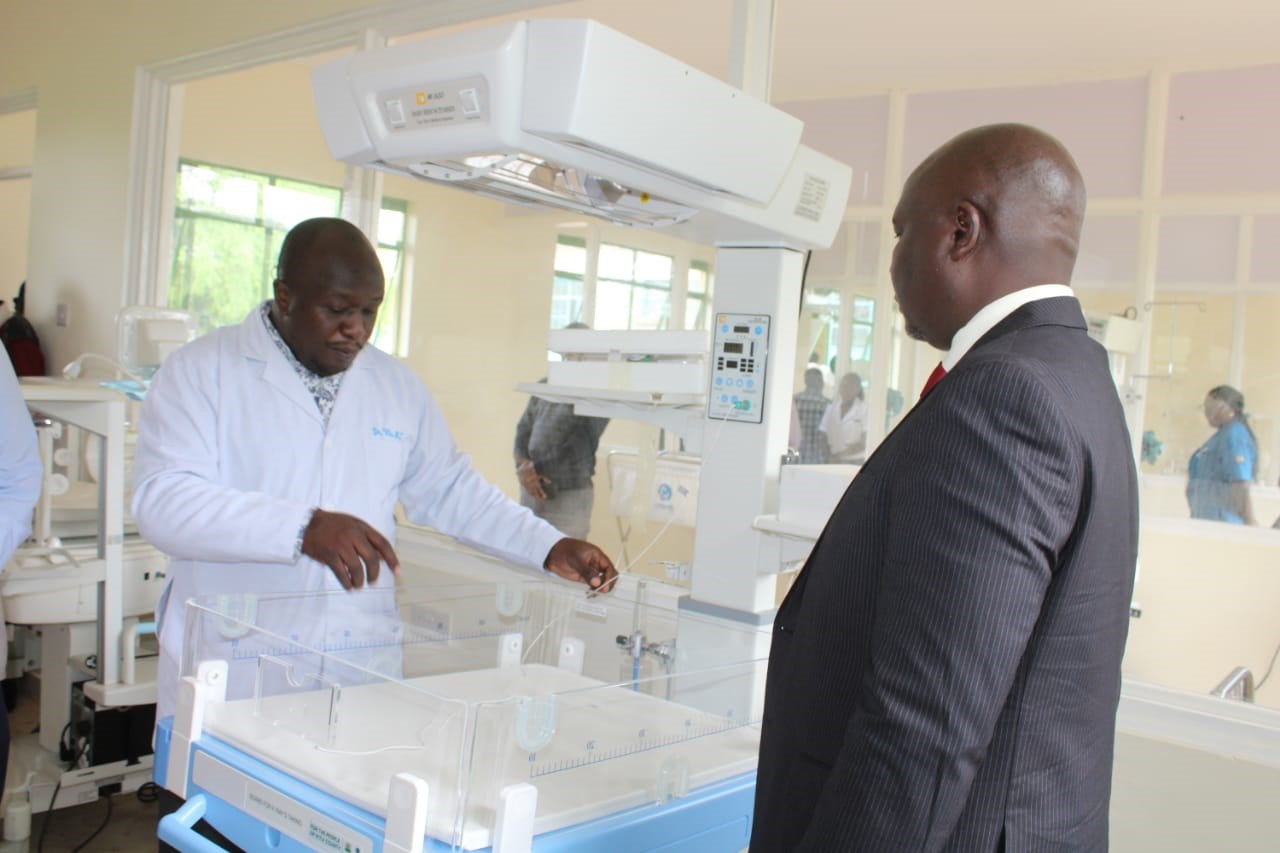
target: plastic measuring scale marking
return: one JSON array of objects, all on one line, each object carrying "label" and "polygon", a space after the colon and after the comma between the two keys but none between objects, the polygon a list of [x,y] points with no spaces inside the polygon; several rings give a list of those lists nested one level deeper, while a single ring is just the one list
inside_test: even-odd
[{"label": "plastic measuring scale marking", "polygon": [[247,649],[241,649],[239,640],[231,640],[232,660],[242,660],[255,658],[261,655],[284,656],[374,649],[379,648],[396,648],[444,642],[502,637],[509,630],[466,632],[449,634],[420,630],[406,633],[404,639],[390,639],[348,640],[326,643],[316,647],[310,647],[301,642],[278,646],[252,646]]},{"label": "plastic measuring scale marking", "polygon": [[736,729],[759,724],[760,720],[741,722],[728,722],[718,725],[694,726],[692,719],[686,719],[684,733],[651,738],[647,737],[641,731],[641,741],[632,745],[601,750],[594,747],[594,738],[584,746],[586,752],[576,757],[544,762],[540,764],[536,762],[536,753],[530,753],[530,778],[536,778],[664,748],[724,733]]}]

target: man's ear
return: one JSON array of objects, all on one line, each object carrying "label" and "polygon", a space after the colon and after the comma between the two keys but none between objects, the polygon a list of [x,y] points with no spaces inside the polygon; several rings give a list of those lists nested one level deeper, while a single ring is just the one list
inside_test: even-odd
[{"label": "man's ear", "polygon": [[287,315],[291,302],[291,295],[287,283],[282,279],[276,278],[273,285],[274,295],[277,309],[281,317]]},{"label": "man's ear", "polygon": [[954,211],[953,229],[949,254],[952,260],[964,260],[975,252],[983,236],[985,225],[985,213],[970,201],[966,199],[959,202]]}]

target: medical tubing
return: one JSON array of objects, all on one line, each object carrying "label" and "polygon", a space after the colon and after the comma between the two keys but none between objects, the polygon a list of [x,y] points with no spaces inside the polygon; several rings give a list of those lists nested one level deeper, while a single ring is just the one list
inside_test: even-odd
[{"label": "medical tubing", "polygon": [[[677,511],[688,498],[688,492],[680,496],[680,504],[673,504],[671,515],[646,546],[623,567],[618,571],[629,571],[652,548],[671,525],[677,516]],[[711,453],[717,445],[728,418],[727,414],[722,418],[711,443],[703,453],[698,467],[700,475],[705,460]],[[616,563],[621,561],[621,553],[619,559]]]},{"label": "medical tubing", "polygon": [[[552,619],[543,627],[529,644],[525,648],[520,661],[521,665],[527,662],[527,658],[534,647],[542,638],[545,633],[556,624],[571,615],[575,612],[572,606],[569,606],[563,614]],[[603,586],[599,589],[603,590]]]},{"label": "medical tubing", "polygon": [[1271,676],[1273,670],[1278,656],[1280,656],[1280,645],[1278,645],[1270,660],[1269,666],[1266,672],[1256,684],[1254,688],[1255,691],[1261,688]]}]

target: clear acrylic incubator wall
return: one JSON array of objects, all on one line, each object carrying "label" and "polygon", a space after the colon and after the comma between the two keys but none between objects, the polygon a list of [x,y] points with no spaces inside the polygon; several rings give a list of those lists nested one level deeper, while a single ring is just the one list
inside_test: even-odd
[{"label": "clear acrylic incubator wall", "polygon": [[645,593],[588,595],[581,588],[546,579],[511,583],[441,583],[418,587],[275,596],[239,596],[189,602],[183,675],[194,675],[201,662],[226,662],[226,699],[204,709],[204,732],[305,783],[384,818],[392,776],[407,772],[425,781],[429,789],[426,834],[440,849],[475,850],[491,846],[501,792],[520,782],[536,787],[535,834],[578,826],[624,810],[696,795],[700,788],[755,770],[767,653],[767,631],[642,602]]}]

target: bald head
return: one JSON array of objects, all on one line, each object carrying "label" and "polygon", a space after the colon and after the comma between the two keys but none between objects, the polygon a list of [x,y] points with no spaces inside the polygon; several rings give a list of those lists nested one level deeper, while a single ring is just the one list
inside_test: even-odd
[{"label": "bald head", "polygon": [[381,269],[376,252],[365,235],[352,223],[338,218],[320,217],[301,222],[288,232],[281,246],[277,267],[277,278],[302,284],[313,268],[331,267],[336,264],[352,268],[371,267]]},{"label": "bald head", "polygon": [[1023,284],[1068,283],[1075,262],[1085,206],[1084,182],[1072,157],[1057,140],[1036,128],[1018,124],[999,124],[977,128],[957,136],[934,153],[914,172],[911,181],[931,181],[955,204],[968,199],[987,217],[987,239],[1002,256],[1002,265],[1012,271],[1029,267],[1046,269],[1041,275],[1028,271],[1024,274],[1045,279]]},{"label": "bald head", "polygon": [[1076,258],[1085,206],[1085,188],[1076,164],[1061,143],[1044,132],[1026,125],[1002,124],[977,128],[958,135],[929,156],[908,178],[894,216],[895,232],[900,238],[894,254],[894,285],[910,334],[946,350],[954,333],[981,308],[1007,293],[1043,283],[1069,283]]}]

